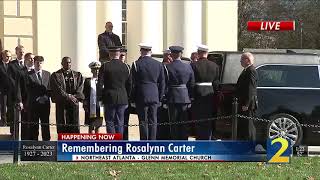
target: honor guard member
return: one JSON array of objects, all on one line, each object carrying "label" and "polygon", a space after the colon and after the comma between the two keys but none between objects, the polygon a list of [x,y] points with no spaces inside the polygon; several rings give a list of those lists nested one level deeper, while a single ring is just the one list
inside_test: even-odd
[{"label": "honor guard member", "polygon": [[[199,60],[191,64],[194,72],[195,80],[194,97],[194,101],[192,105],[193,115],[195,120],[208,119],[214,117],[214,92],[218,88],[219,80],[219,69],[217,65],[213,62],[212,62],[207,59],[208,53],[208,47],[205,45],[198,45],[198,54]],[[210,140],[212,135],[212,130],[214,122],[211,120],[203,121],[196,124],[196,136],[197,140]]]},{"label": "honor guard member", "polygon": [[140,53],[141,55],[139,59],[133,63],[131,70],[134,84],[134,92],[133,97],[135,101],[140,125],[140,140],[155,140],[157,135],[157,110],[159,106],[161,100],[164,95],[165,85],[164,69],[162,64],[156,60],[151,57],[151,45],[140,43]]},{"label": "honor guard member", "polygon": [[[190,97],[192,97],[192,92],[194,84],[194,75],[192,69],[190,65],[182,62],[181,59],[183,48],[179,46],[171,46],[169,49],[171,50],[171,54],[173,62],[167,65],[169,77],[168,84],[168,88],[167,99],[169,106],[169,119],[171,123],[187,121],[188,119],[188,115],[187,111],[189,106],[191,102]],[[184,140],[188,139],[187,125],[183,124],[176,124],[171,126],[170,131],[171,139],[178,140]]]},{"label": "honor guard member", "polygon": [[[258,75],[256,70],[253,65],[254,61],[254,56],[249,52],[247,52],[242,54],[240,62],[242,67],[244,68],[238,79],[236,87],[236,94],[239,100],[239,108],[240,114],[249,117],[253,117],[258,106],[257,93],[257,81]],[[256,141],[256,131],[253,120],[249,119],[241,118],[238,124],[238,139],[243,140],[249,140]]]},{"label": "honor guard member", "polygon": [[[169,122],[169,113],[167,103],[167,99],[165,96],[162,100],[161,106],[159,107],[158,112],[158,122],[161,123],[165,123]],[[167,49],[163,51],[163,59],[162,63],[164,68],[165,82],[167,84],[169,76],[168,71],[166,66],[172,62],[171,52],[170,49]],[[166,140],[170,139],[170,125],[159,125],[158,128],[157,139],[162,140]],[[167,86],[166,85],[165,92],[166,95],[168,90]]]},{"label": "honor guard member", "polygon": [[120,60],[120,51],[121,47],[117,46],[112,47],[108,47],[109,54],[111,61],[107,63],[103,64],[103,65],[100,69],[98,79],[98,97],[100,101],[104,104],[105,110],[105,117],[107,129],[107,133],[119,133],[123,136],[124,122],[124,114],[125,110],[128,106],[128,94],[130,94],[131,88],[131,75],[129,70],[125,64]]},{"label": "honor guard member", "polygon": [[[128,140],[128,126],[130,114],[131,105],[130,101],[131,103],[130,96],[132,95],[128,94],[128,106],[125,111],[124,116],[124,127],[123,140]],[[120,56],[120,60],[126,65],[129,71],[130,74],[130,65],[128,65],[126,61],[127,61],[126,56],[127,58],[126,52],[127,54],[127,49],[123,47],[122,47],[120,52],[121,52]],[[132,88],[131,86],[130,88]]]},{"label": "honor guard member", "polygon": [[104,110],[102,106],[100,106],[97,96],[97,90],[98,76],[99,70],[101,66],[101,63],[97,61],[94,61],[89,64],[89,69],[90,67],[92,75],[91,79],[90,77],[85,79],[84,84],[83,93],[85,98],[83,102],[83,107],[85,111],[85,124],[89,126],[88,133],[99,133],[99,129],[102,125],[103,117]]}]

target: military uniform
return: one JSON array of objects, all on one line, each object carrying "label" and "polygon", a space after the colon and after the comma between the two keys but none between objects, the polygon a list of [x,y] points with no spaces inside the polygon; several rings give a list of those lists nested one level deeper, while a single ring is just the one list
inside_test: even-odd
[{"label": "military uniform", "polygon": [[[197,120],[213,118],[215,113],[214,110],[214,92],[217,88],[219,83],[219,69],[217,65],[213,62],[209,61],[205,58],[201,58],[197,61],[191,64],[194,72],[195,78],[194,101],[192,105],[193,115],[195,120]],[[211,120],[196,123],[196,138],[200,140],[210,140],[211,138],[213,126],[214,122]],[[208,48],[204,45],[200,45],[198,48],[198,51],[208,52]]]},{"label": "military uniform", "polygon": [[[128,94],[130,94],[132,81],[130,72],[125,64],[118,59],[112,59],[110,62],[103,64],[99,71],[98,84],[98,97],[103,103],[105,107],[105,117],[107,128],[107,133],[119,133],[123,136],[124,126],[124,114],[125,110],[128,106]],[[113,47],[108,49],[110,51],[120,51],[120,47]]]},{"label": "military uniform", "polygon": [[[133,98],[136,104],[137,111],[140,124],[140,140],[155,140],[157,133],[157,110],[159,106],[160,99],[164,96],[165,84],[164,72],[163,65],[159,62],[149,56],[141,56],[137,61],[133,63],[131,70],[132,74],[134,87]],[[147,45],[140,44],[141,50],[151,50],[151,46]],[[151,123],[153,125],[147,125]]]},{"label": "military uniform", "polygon": [[[191,102],[190,97],[192,97],[192,92],[194,84],[194,74],[190,65],[184,63],[179,59],[174,59],[173,62],[167,65],[169,77],[168,83],[168,87],[167,100],[169,107],[169,118],[170,122],[182,122],[188,120],[188,106]],[[187,127],[186,124],[178,124],[176,125],[170,125],[170,131],[171,139],[178,140],[184,140],[188,139]],[[183,48],[178,46],[170,46],[171,53],[182,52]]]}]

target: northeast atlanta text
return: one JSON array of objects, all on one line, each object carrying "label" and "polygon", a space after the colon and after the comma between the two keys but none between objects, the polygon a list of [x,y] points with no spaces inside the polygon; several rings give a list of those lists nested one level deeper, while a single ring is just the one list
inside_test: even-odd
[{"label": "northeast atlanta text", "polygon": [[95,142],[94,145],[85,145],[81,146],[69,145],[66,143],[62,143],[62,153],[113,153],[122,154],[123,152],[123,148],[125,148],[125,153],[146,153],[150,154],[157,153],[174,152],[178,153],[187,152],[193,152],[195,147],[196,146],[189,146],[184,144],[178,146],[171,143],[167,146],[159,145],[153,145],[153,146],[148,143],[145,145],[133,145],[130,143],[126,143],[124,146],[120,145],[114,145],[110,144],[106,146],[104,145],[99,145]]}]

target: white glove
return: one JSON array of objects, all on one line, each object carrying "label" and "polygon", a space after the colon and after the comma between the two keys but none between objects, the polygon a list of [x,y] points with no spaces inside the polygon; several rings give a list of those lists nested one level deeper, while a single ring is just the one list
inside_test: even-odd
[{"label": "white glove", "polygon": [[104,103],[103,105],[102,101],[99,101],[99,107],[104,107]]}]

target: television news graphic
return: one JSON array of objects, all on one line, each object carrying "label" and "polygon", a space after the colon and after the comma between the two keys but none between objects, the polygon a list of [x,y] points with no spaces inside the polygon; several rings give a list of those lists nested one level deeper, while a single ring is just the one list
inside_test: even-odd
[{"label": "television news graphic", "polygon": [[292,148],[290,145],[290,141],[289,141],[286,139],[280,137],[278,138],[272,139],[268,139],[267,142],[267,162],[270,163],[290,163],[290,158],[292,154]]},{"label": "television news graphic", "polygon": [[247,30],[250,31],[294,31],[295,29],[295,21],[248,21],[247,24]]},{"label": "television news graphic", "polygon": [[89,161],[93,162],[102,161],[140,162],[146,162],[150,161],[155,162],[210,162],[233,161],[265,162],[266,160],[265,155],[255,153],[255,143],[246,141],[58,141],[58,146],[57,161]]},{"label": "television news graphic", "polygon": [[21,141],[20,144],[20,149],[21,161],[57,161],[57,142],[51,141]]},{"label": "television news graphic", "polygon": [[298,157],[308,157],[309,153],[308,146],[295,146],[293,149],[293,154],[297,156]]},{"label": "television news graphic", "polygon": [[118,133],[114,134],[96,134],[80,133],[82,134],[74,133],[76,134],[68,133],[59,133],[58,136],[58,140],[69,141],[67,140],[74,141],[82,140],[85,141],[98,140],[102,141],[109,140],[122,140],[122,138],[121,134]]}]

